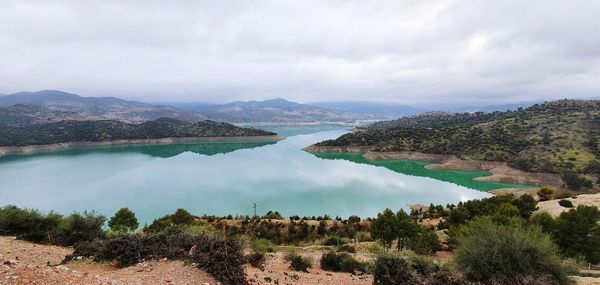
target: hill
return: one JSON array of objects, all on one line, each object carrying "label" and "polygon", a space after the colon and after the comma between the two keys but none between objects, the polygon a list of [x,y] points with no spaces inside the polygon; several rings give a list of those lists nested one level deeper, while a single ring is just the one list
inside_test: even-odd
[{"label": "hill", "polygon": [[230,124],[207,121],[191,123],[169,118],[161,118],[153,121],[149,121],[139,124],[135,124],[112,120],[84,121],[64,121],[20,127],[0,126],[0,146],[16,146],[39,145],[74,142],[95,142],[123,140],[198,137],[230,137],[253,136],[275,136],[275,133],[249,128],[241,128]]},{"label": "hill", "polygon": [[530,172],[569,173],[581,173],[600,174],[600,167],[598,141],[600,134],[600,101],[590,100],[558,100],[512,111],[486,113],[482,112],[453,114],[449,113],[430,113],[373,124],[370,128],[341,136],[337,139],[320,142],[316,146],[348,146],[363,147],[376,152],[403,151],[453,155],[463,159],[507,162],[511,167]]},{"label": "hill", "polygon": [[196,111],[213,120],[224,121],[232,123],[263,122],[279,122],[283,123],[306,122],[353,122],[359,120],[366,120],[378,118],[377,116],[366,114],[351,112],[341,111],[288,101],[284,99],[279,98],[275,99],[262,101],[239,101],[226,104],[208,106],[203,104],[191,105],[181,105],[191,110]]},{"label": "hill", "polygon": [[162,117],[168,117],[191,122],[201,121],[207,118],[197,113],[179,109],[171,106],[153,105],[139,102],[123,100],[115,97],[83,97],[78,95],[60,91],[52,90],[45,90],[34,92],[21,92],[0,97],[0,107],[8,107],[16,105],[30,105],[50,109],[44,112],[49,115],[51,111],[58,111],[52,118],[45,118],[51,121],[57,121],[77,118],[81,118],[89,120],[118,120],[133,123],[138,123],[150,120],[155,120]]}]

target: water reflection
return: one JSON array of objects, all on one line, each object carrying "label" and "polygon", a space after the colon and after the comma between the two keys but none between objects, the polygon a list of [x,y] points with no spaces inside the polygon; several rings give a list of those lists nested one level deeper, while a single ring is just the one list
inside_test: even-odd
[{"label": "water reflection", "polygon": [[99,153],[100,154],[119,154],[134,153],[144,154],[153,157],[167,158],[176,156],[185,152],[189,152],[201,155],[211,156],[219,154],[224,154],[236,151],[236,150],[257,148],[277,143],[276,141],[254,141],[250,142],[238,141],[227,141],[223,142],[193,142],[187,143],[155,144],[123,145],[100,147],[79,148],[48,152],[43,152],[27,155],[13,155],[0,157],[0,163],[12,162],[20,160],[44,157],[62,157],[75,156]]},{"label": "water reflection", "polygon": [[367,160],[361,154],[355,153],[314,153],[316,157],[329,160],[344,160],[356,163],[384,167],[395,172],[413,176],[434,178],[434,179],[448,182],[473,189],[485,191],[493,190],[503,188],[523,188],[532,187],[529,185],[494,182],[483,182],[474,180],[474,178],[491,175],[486,171],[469,171],[447,170],[431,170],[424,168],[428,163],[424,162],[405,160]]},{"label": "water reflection", "polygon": [[345,160],[323,160],[301,150],[307,145],[344,134],[345,129],[293,136],[274,144],[268,144],[252,148],[238,148],[230,153],[222,150],[232,146],[218,146],[211,150],[181,151],[178,146],[169,145],[176,150],[167,150],[153,145],[149,155],[147,151],[127,151],[110,148],[104,151],[90,150],[78,155],[44,155],[0,163],[0,205],[11,204],[48,211],[53,209],[63,213],[93,209],[110,216],[121,207],[128,207],[135,211],[142,223],[151,222],[154,218],[173,212],[178,208],[184,208],[195,214],[252,214],[252,203],[257,203],[259,213],[275,210],[283,214],[348,216],[354,214],[364,217],[373,215],[385,208],[405,208],[410,204],[444,204],[491,196],[487,193],[430,178],[405,175],[383,167],[356,163]]}]

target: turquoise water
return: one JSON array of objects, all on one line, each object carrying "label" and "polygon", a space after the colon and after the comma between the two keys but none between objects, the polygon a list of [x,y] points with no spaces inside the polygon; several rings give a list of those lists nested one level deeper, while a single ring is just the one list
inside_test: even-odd
[{"label": "turquoise water", "polygon": [[[197,215],[252,214],[252,203],[258,203],[258,214],[273,210],[283,214],[347,216],[358,215],[362,217],[373,216],[385,208],[399,209],[415,203],[436,204],[456,203],[470,199],[488,197],[488,193],[471,189],[478,186],[460,185],[460,181],[449,182],[439,177],[434,178],[402,173],[401,168],[383,167],[351,159],[322,159],[301,149],[318,141],[337,137],[348,130],[327,126],[322,129],[310,125],[310,129],[277,127],[279,132],[288,136],[285,140],[274,143],[246,143],[234,142],[107,147],[71,150],[49,153],[0,158],[0,205],[12,204],[44,211],[54,210],[65,214],[74,211],[93,210],[111,216],[119,207],[130,207],[144,223],[182,207]],[[485,190],[504,185],[490,183]],[[460,176],[465,174],[447,172],[443,175]],[[411,169],[422,168],[422,165],[414,164]]]}]

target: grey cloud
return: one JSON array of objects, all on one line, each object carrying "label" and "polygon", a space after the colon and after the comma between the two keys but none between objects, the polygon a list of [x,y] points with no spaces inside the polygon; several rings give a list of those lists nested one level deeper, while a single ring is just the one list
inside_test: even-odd
[{"label": "grey cloud", "polygon": [[371,100],[423,103],[445,100],[481,102],[596,96],[600,90],[600,37],[595,36],[600,29],[600,2],[579,0],[565,1],[463,1],[457,0],[435,1],[157,1],[20,1],[0,1],[0,93],[53,88],[88,95],[110,95],[155,101],[211,101],[216,102],[283,97],[298,101]]}]

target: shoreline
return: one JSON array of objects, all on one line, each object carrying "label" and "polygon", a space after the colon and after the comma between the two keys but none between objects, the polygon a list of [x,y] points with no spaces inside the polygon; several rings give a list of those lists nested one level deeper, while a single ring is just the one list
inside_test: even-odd
[{"label": "shoreline", "polygon": [[[426,169],[433,170],[449,170],[472,171],[489,171],[491,175],[474,178],[475,181],[489,182],[493,182],[530,185],[534,188],[540,186],[547,185],[559,188],[563,185],[562,179],[558,174],[548,173],[534,173],[522,171],[508,166],[506,162],[492,161],[470,160],[461,159],[453,155],[439,154],[432,154],[417,152],[408,152],[404,151],[390,152],[372,152],[369,147],[347,146],[321,146],[311,145],[303,149],[311,153],[327,152],[338,153],[344,152],[357,153],[361,153],[364,158],[370,160],[414,160],[432,163],[425,166]],[[512,189],[498,189],[493,191],[499,193],[503,190],[505,192]]]},{"label": "shoreline", "polygon": [[101,147],[108,146],[141,145],[181,143],[206,142],[263,142],[279,141],[285,139],[285,138],[278,135],[273,135],[269,136],[242,136],[220,137],[173,137],[150,139],[127,139],[119,140],[97,141],[92,141],[70,142],[39,145],[15,146],[0,146],[0,157],[10,155],[20,155],[37,153],[42,152],[50,152],[69,149]]}]

